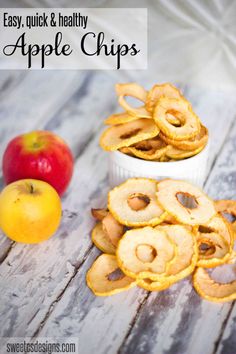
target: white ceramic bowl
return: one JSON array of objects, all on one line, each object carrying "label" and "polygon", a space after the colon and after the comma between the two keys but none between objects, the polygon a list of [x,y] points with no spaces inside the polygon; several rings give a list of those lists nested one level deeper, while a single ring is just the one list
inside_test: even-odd
[{"label": "white ceramic bowl", "polygon": [[202,188],[207,171],[207,167],[209,148],[209,141],[207,145],[198,155],[182,160],[170,162],[165,162],[147,161],[129,156],[118,151],[110,152],[109,155],[109,182],[111,187],[118,185],[127,179],[133,177],[146,177],[160,180],[166,178],[170,178],[184,180],[188,181]]}]

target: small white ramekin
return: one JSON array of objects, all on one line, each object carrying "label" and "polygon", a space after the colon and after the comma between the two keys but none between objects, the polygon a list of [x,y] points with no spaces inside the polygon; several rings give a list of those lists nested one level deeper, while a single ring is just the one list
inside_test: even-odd
[{"label": "small white ramekin", "polygon": [[209,141],[205,148],[198,154],[192,157],[182,160],[170,162],[165,162],[147,161],[129,156],[118,151],[110,152],[109,155],[109,182],[111,187],[118,185],[126,180],[126,179],[134,177],[145,177],[160,180],[166,178],[185,180],[198,186],[202,187],[206,176],[209,151]]}]

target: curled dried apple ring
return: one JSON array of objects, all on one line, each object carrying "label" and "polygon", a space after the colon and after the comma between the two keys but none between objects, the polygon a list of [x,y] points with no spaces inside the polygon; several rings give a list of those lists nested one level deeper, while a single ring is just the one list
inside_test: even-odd
[{"label": "curled dried apple ring", "polygon": [[198,258],[198,252],[197,243],[194,234],[186,226],[180,225],[159,225],[154,229],[166,232],[169,238],[176,246],[176,255],[173,261],[169,265],[166,273],[162,279],[158,281],[152,281],[149,279],[138,280],[137,285],[150,291],[159,291],[164,290],[168,288],[173,284],[191,274],[194,270],[196,266]]},{"label": "curled dried apple ring", "polygon": [[158,280],[166,273],[169,264],[175,256],[175,246],[171,240],[168,237],[165,232],[157,230],[151,227],[140,228],[127,231],[119,242],[116,253],[119,266],[124,273],[129,276],[135,278],[148,278],[154,280]]},{"label": "curled dried apple ring", "polygon": [[[166,147],[166,144],[158,136],[153,138],[141,141],[129,147],[121,148],[120,151],[131,156],[134,156],[145,159],[147,153],[147,159],[152,159],[152,155],[156,153],[156,151],[161,149],[162,148]],[[156,154],[162,156],[162,152],[160,152]],[[137,154],[134,153],[138,152],[137,153]]]},{"label": "curled dried apple ring", "polygon": [[105,120],[104,119],[104,124],[109,125],[115,125],[127,123],[135,120],[139,118],[139,117],[131,115],[126,112],[122,112],[124,113],[119,113],[111,115]]},{"label": "curled dried apple ring", "polygon": [[169,278],[166,280],[170,282],[177,281],[187,276],[192,273],[197,263],[198,257],[198,249],[196,240],[195,235],[191,232],[187,226],[181,225],[165,225],[167,226],[157,225],[156,229],[166,232],[168,236],[171,241],[176,244],[177,248],[177,253],[174,262],[171,263],[165,276]]},{"label": "curled dried apple ring", "polygon": [[87,273],[86,278],[88,287],[92,290],[95,295],[100,296],[106,296],[116,294],[123,291],[127,290],[136,285],[136,281],[133,279],[124,275],[119,269],[116,258],[114,255],[103,254],[97,258]]},{"label": "curled dried apple ring", "polygon": [[[180,99],[168,98],[163,97],[159,99],[154,111],[153,117],[156,123],[160,129],[166,136],[176,140],[185,140],[194,137],[199,133],[200,129],[200,123],[199,119],[193,111],[190,105],[185,99]],[[167,118],[168,113],[175,115],[175,112],[178,112],[178,120],[181,116],[181,126],[177,127],[169,122]]]},{"label": "curled dried apple ring", "polygon": [[[127,151],[129,155],[133,156],[146,160],[155,160],[159,159],[164,155],[165,155],[167,148],[166,144],[163,141],[159,148],[154,148],[149,150],[145,150],[139,149],[135,147],[127,147],[126,150]],[[162,148],[161,146],[162,144]]]},{"label": "curled dried apple ring", "polygon": [[169,288],[173,283],[166,281],[168,280],[162,281],[152,281],[152,280],[148,278],[143,278],[145,279],[137,279],[137,285],[142,288],[148,291],[163,291]]},{"label": "curled dried apple ring", "polygon": [[204,146],[198,147],[197,149],[190,151],[184,151],[177,148],[173,146],[168,145],[165,152],[166,156],[170,158],[175,160],[179,160],[191,157],[197,154],[203,150]]},{"label": "curled dried apple ring", "polygon": [[226,220],[229,220],[223,215],[225,214],[229,214],[232,216],[233,220],[234,221],[229,221],[235,233],[235,236],[234,236],[236,239],[236,219],[235,221],[236,215],[236,201],[234,200],[217,200],[219,201],[215,201],[215,206],[217,211],[220,212],[223,217],[225,217]]},{"label": "curled dried apple ring", "polygon": [[99,249],[103,252],[109,254],[115,254],[116,249],[114,245],[111,242],[107,234],[103,229],[102,223],[100,221],[99,223],[95,225],[94,229],[92,231],[92,240],[93,242],[96,246]]},{"label": "curled dried apple ring", "polygon": [[92,208],[91,211],[92,216],[97,220],[100,221],[104,220],[103,219],[108,213],[109,212],[108,209],[102,208],[98,209]]},{"label": "curled dried apple ring", "polygon": [[[163,209],[158,205],[156,195],[156,181],[154,180],[143,178],[132,178],[127,180],[127,181],[111,190],[108,195],[108,207],[110,211],[116,220],[122,224],[128,226],[144,226],[149,225],[153,226],[158,224],[162,221],[165,216]],[[132,205],[130,205],[129,200],[138,195],[142,195],[146,201],[146,205],[143,209],[139,210],[132,209]]]},{"label": "curled dried apple ring", "polygon": [[198,294],[204,298],[204,299],[215,302],[225,302],[233,300],[236,300],[236,280],[233,281],[228,283],[221,283],[214,281],[207,271],[204,269],[199,267],[196,270],[193,277],[193,283],[194,287]]},{"label": "curled dried apple ring", "polygon": [[223,236],[218,233],[214,232],[206,233],[198,232],[197,236],[197,240],[199,249],[199,259],[197,265],[200,267],[204,267],[209,268],[217,266],[226,263],[230,256],[230,245],[226,241]]},{"label": "curled dried apple ring", "polygon": [[157,85],[159,84],[154,85],[150,91],[148,93],[146,99],[146,107],[148,111],[152,113],[157,102],[161,97],[176,98],[181,98],[183,97],[179,90],[175,87],[169,83],[164,83],[164,84]]},{"label": "curled dried apple ring", "polygon": [[113,216],[110,212],[103,218],[102,223],[103,229],[108,236],[112,244],[116,247],[120,239],[124,233],[124,226],[119,223]]},{"label": "curled dried apple ring", "polygon": [[[213,201],[211,200],[198,188],[185,181],[166,179],[167,180],[160,181],[157,185],[157,197],[158,201],[163,209],[165,210],[181,223],[191,225],[197,225],[205,223],[209,221],[216,213]],[[185,200],[181,200],[182,196]]]},{"label": "curled dried apple ring", "polygon": [[159,134],[159,129],[156,125],[154,121],[150,119],[137,119],[137,120],[123,124],[119,125],[113,126],[105,130],[101,136],[100,141],[100,145],[104,150],[111,151],[117,150],[123,147],[129,146],[143,140],[155,137]]},{"label": "curled dried apple ring", "polygon": [[145,118],[152,118],[151,114],[147,110],[145,106],[146,105],[141,106],[137,108],[133,107],[126,101],[125,97],[128,96],[135,98],[143,102],[144,104],[146,101],[147,95],[147,91],[141,86],[135,83],[129,83],[125,84],[116,84],[115,88],[118,96],[118,101],[122,108],[130,114],[136,117]]},{"label": "curled dried apple ring", "polygon": [[175,140],[170,138],[166,136],[162,133],[160,132],[159,134],[161,139],[166,142],[166,143],[175,147],[181,150],[185,150],[192,151],[197,149],[206,145],[208,141],[208,131],[206,127],[202,125],[201,124],[200,132],[194,137],[190,139],[186,140]]},{"label": "curled dried apple ring", "polygon": [[234,234],[232,229],[230,226],[229,222],[223,218],[220,214],[217,214],[207,222],[203,224],[199,223],[198,230],[198,232],[203,233],[201,234],[215,232],[222,236],[227,243],[229,248],[229,253],[231,254],[233,249],[234,243]]}]

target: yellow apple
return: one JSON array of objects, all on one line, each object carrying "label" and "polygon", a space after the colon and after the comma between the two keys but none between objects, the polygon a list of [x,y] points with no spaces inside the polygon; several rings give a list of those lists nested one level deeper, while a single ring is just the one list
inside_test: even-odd
[{"label": "yellow apple", "polygon": [[18,242],[29,243],[38,243],[47,239],[53,235],[57,229],[60,223],[62,212],[60,199],[55,189],[47,183],[39,180],[31,179],[23,179],[10,184],[3,189],[0,195],[0,226],[4,233],[11,239]]}]

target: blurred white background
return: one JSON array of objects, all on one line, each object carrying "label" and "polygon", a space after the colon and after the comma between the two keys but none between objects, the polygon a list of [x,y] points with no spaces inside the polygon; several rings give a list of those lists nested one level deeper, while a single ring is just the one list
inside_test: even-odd
[{"label": "blurred white background", "polygon": [[[1,7],[69,7],[73,8],[80,7],[148,7],[149,30],[148,37],[148,56],[149,62],[148,71],[130,71],[128,77],[141,82],[144,77],[149,77],[150,83],[168,81],[217,89],[236,89],[236,0],[230,0],[116,0],[5,0],[1,0]],[[109,73],[113,75],[119,76],[118,80],[125,80],[125,71]]]}]

